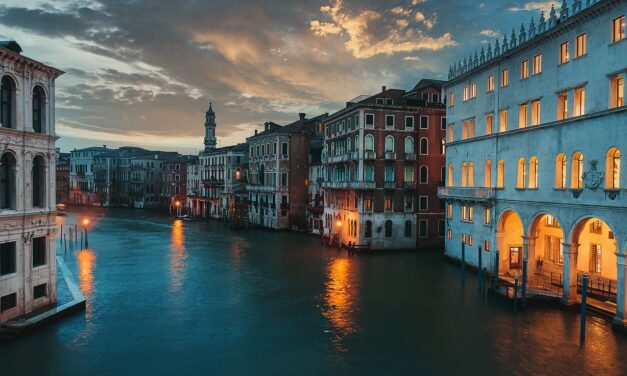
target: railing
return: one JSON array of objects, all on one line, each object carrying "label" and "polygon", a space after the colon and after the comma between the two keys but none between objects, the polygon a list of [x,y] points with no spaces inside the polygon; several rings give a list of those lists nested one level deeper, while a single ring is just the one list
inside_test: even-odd
[{"label": "railing", "polygon": [[[268,185],[246,185],[246,189],[247,191],[264,192],[273,192],[278,189],[274,186]],[[285,187],[281,187],[286,190],[287,188]]]},{"label": "railing", "polygon": [[467,187],[438,187],[438,197],[442,199],[456,199],[461,200],[484,201],[491,201],[495,199],[495,188]]},{"label": "railing", "polygon": [[376,153],[373,151],[365,151],[364,154],[364,159],[369,160],[377,159],[376,158]]},{"label": "railing", "polygon": [[414,153],[404,153],[404,159],[407,161],[412,161],[416,160],[416,154]]},{"label": "railing", "polygon": [[328,163],[333,163],[346,162],[350,160],[352,156],[352,154],[350,153],[346,153],[340,155],[328,157],[327,160]]},{"label": "railing", "polygon": [[416,184],[412,182],[405,182],[403,185],[404,189],[411,190],[415,190],[416,188]]},{"label": "railing", "polygon": [[384,189],[395,189],[396,187],[396,183],[394,182],[384,182]]},{"label": "railing", "polygon": [[395,160],[396,158],[396,153],[392,152],[385,152],[385,160]]},{"label": "railing", "polygon": [[599,276],[591,275],[587,273],[578,272],[577,277],[577,289],[580,294],[581,288],[581,278],[584,274],[588,274],[588,296],[603,301],[610,301],[616,303],[617,291],[617,281],[606,278]]},{"label": "railing", "polygon": [[324,188],[339,189],[375,189],[376,185],[375,182],[355,181],[341,181],[337,182],[322,182]]}]

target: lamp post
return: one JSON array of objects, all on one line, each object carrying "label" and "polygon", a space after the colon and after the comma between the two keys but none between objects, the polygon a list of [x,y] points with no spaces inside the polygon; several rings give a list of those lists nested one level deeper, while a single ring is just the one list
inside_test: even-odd
[{"label": "lamp post", "polygon": [[180,201],[177,201],[175,202],[176,210],[177,217],[180,217],[180,203],[181,205]]},{"label": "lamp post", "polygon": [[465,247],[466,243],[465,238],[462,238],[461,247],[461,265],[462,279],[466,278],[465,277]]},{"label": "lamp post", "polygon": [[338,244],[338,249],[341,249],[341,238],[342,234],[341,232],[342,222],[339,218],[336,222],[336,225],[338,232],[339,239]]},{"label": "lamp post", "polygon": [[85,247],[86,248],[88,248],[88,237],[87,226],[88,226],[90,222],[89,218],[83,218],[82,223],[84,229]]}]

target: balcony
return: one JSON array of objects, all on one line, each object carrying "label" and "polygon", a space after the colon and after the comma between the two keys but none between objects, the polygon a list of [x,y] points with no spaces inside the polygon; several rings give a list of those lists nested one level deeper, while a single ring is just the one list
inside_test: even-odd
[{"label": "balcony", "polygon": [[353,153],[345,153],[340,155],[328,157],[327,160],[328,163],[337,163],[346,162],[350,160],[351,160],[352,154]]},{"label": "balcony", "polygon": [[323,185],[324,188],[335,189],[375,189],[375,182],[359,181],[339,181],[335,182],[324,182]]},{"label": "balcony", "polygon": [[396,183],[392,181],[393,182],[389,182],[387,181],[385,182],[384,183],[384,189],[395,189],[396,187]]},{"label": "balcony", "polygon": [[[276,188],[275,186],[267,185],[247,185],[245,190],[252,192],[273,192],[277,189]],[[285,187],[281,187],[283,188],[288,189]]]},{"label": "balcony", "polygon": [[412,182],[406,182],[403,184],[403,188],[407,190],[415,190],[416,188],[416,184]]},{"label": "balcony", "polygon": [[404,160],[407,161],[415,161],[416,159],[416,154],[414,153],[404,153]]},{"label": "balcony", "polygon": [[219,180],[215,178],[209,178],[207,179],[202,179],[202,182],[205,187],[216,187],[225,185],[223,180]]},{"label": "balcony", "polygon": [[385,152],[385,157],[384,155],[385,160],[396,160],[396,153],[392,152]]},{"label": "balcony", "polygon": [[364,159],[367,160],[372,160],[376,159],[376,153],[373,151],[365,151],[364,154]]},{"label": "balcony", "polygon": [[438,187],[438,197],[442,199],[446,199],[466,201],[485,202],[492,202],[495,198],[495,188],[467,187]]}]

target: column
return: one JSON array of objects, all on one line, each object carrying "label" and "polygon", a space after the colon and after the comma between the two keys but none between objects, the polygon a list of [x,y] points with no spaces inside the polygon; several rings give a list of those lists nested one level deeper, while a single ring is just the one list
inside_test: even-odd
[{"label": "column", "polygon": [[563,243],[563,292],[562,303],[569,305],[575,304],[577,301],[577,256],[579,244],[573,244]]},{"label": "column", "polygon": [[521,295],[523,303],[526,301],[526,295],[528,288],[528,273],[529,275],[528,266],[528,251],[529,247],[528,242],[528,236],[522,236],[523,244],[522,267],[522,278]]},{"label": "column", "polygon": [[614,316],[613,325],[623,328],[627,327],[627,322],[625,314],[626,293],[627,289],[626,272],[627,267],[625,258],[625,254],[616,253],[617,259],[617,303],[616,308],[617,312],[615,318]]}]

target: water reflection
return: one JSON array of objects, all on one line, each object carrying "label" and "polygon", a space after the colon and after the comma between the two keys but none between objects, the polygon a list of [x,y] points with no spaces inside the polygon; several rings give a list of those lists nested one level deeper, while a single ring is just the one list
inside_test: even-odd
[{"label": "water reflection", "polygon": [[355,332],[359,329],[355,321],[357,293],[357,288],[353,282],[357,279],[356,269],[351,259],[343,258],[338,258],[332,260],[327,269],[328,281],[326,284],[326,292],[325,296],[326,308],[323,312],[323,314],[333,329],[333,341],[335,346],[338,350],[343,352],[348,351],[343,342],[348,335]]},{"label": "water reflection", "polygon": [[178,219],[173,222],[171,233],[170,271],[171,279],[171,292],[179,292],[182,284],[185,271],[187,254],[185,244],[184,245],[185,240],[183,222],[182,220]]},{"label": "water reflection", "polygon": [[82,249],[77,255],[79,274],[79,286],[88,303],[89,303],[94,287],[94,270],[96,258],[95,254],[92,250],[86,249]]}]

